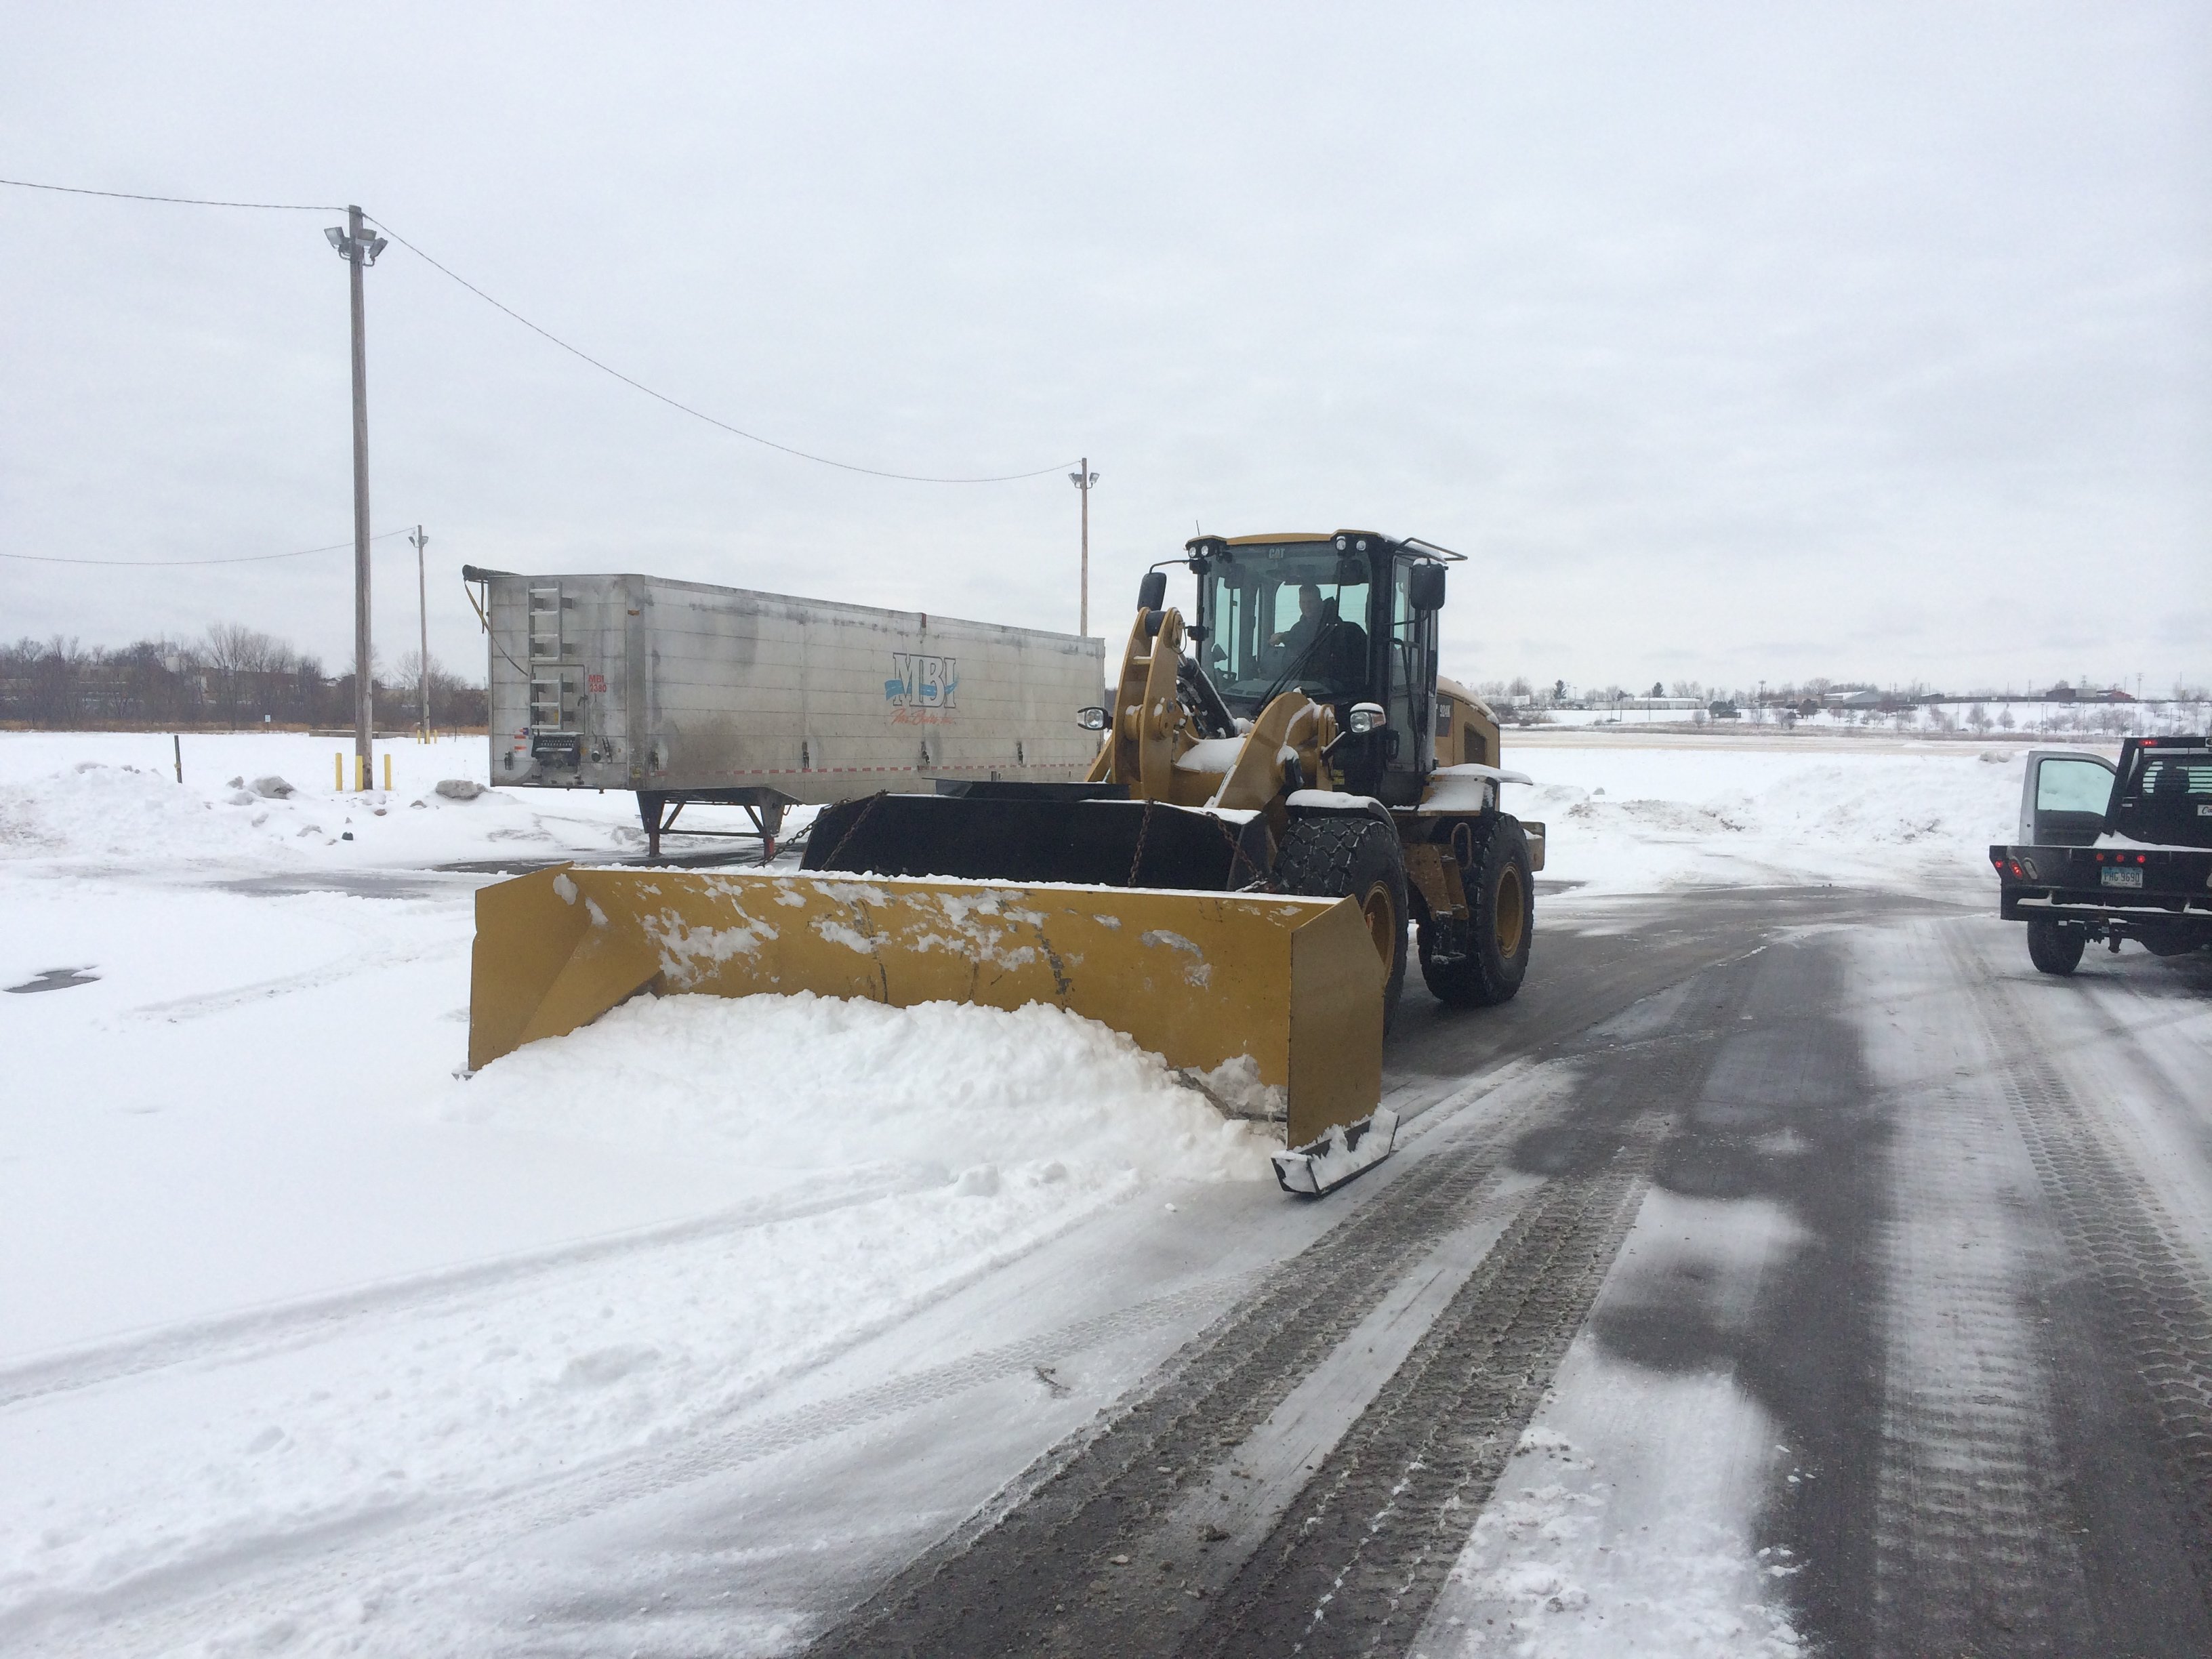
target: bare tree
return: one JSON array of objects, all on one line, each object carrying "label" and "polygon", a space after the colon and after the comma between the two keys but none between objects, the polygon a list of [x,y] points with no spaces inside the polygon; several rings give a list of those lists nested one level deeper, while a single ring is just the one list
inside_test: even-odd
[{"label": "bare tree", "polygon": [[234,727],[239,724],[240,714],[257,678],[276,666],[279,658],[289,655],[288,648],[268,635],[237,623],[218,623],[209,627],[199,653],[212,677],[216,701],[224,716]]}]

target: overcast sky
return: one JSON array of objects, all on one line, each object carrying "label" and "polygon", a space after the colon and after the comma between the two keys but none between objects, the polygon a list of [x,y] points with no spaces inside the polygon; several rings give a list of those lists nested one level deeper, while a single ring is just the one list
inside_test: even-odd
[{"label": "overcast sky", "polygon": [[[1093,631],[1119,639],[1141,568],[1193,533],[1372,527],[1462,550],[1446,614],[1447,668],[1462,678],[1741,683],[1819,675],[1936,684],[2212,680],[2212,7],[2147,5],[1218,7],[89,7],[15,0],[0,53],[0,175],[102,189],[362,206],[509,307],[665,393],[783,443],[896,471],[1048,474],[987,487],[897,483],[807,464],[695,422],[564,355],[397,246],[367,276],[375,527],[428,527],[433,653],[477,676],[484,656],[456,575],[464,561],[531,572],[628,570],[1072,630],[1076,618],[1077,455],[1093,463]],[[88,559],[200,559],[341,543],[351,530],[345,270],[321,234],[339,216],[156,206],[0,188],[0,552]],[[222,568],[101,569],[0,559],[0,637],[59,633],[106,645],[235,619],[350,659],[350,558],[343,553]],[[377,544],[375,626],[387,665],[415,639],[414,554],[398,537]]]}]

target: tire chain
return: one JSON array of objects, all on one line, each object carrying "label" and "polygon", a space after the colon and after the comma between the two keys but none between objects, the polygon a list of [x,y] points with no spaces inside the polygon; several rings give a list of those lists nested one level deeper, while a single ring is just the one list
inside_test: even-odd
[{"label": "tire chain", "polygon": [[[1351,869],[1362,839],[1376,821],[1364,816],[1357,817],[1313,817],[1298,820],[1301,825],[1323,826],[1329,833],[1324,842],[1317,830],[1312,842],[1292,842],[1278,863],[1278,875],[1288,892],[1311,893],[1331,890],[1318,884],[1326,878],[1336,890],[1348,888]],[[1309,854],[1292,864],[1294,856],[1301,852]],[[1310,855],[1316,852],[1324,854],[1316,860]]]}]

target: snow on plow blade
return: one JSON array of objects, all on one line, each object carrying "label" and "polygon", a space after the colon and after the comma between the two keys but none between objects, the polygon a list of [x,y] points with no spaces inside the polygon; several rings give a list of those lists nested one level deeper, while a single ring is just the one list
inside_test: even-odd
[{"label": "snow on plow blade", "polygon": [[[1302,1149],[1359,1125],[1363,1145],[1379,1138],[1364,1124],[1379,1101],[1382,1024],[1372,945],[1358,908],[1347,899],[995,883],[937,878],[569,868],[536,872],[479,890],[472,965],[469,1065],[476,1069],[534,1039],[572,1032],[641,990],[738,996],[806,991],[904,1006],[942,1000],[1012,1009],[1030,1002],[1052,1004],[1122,1031],[1173,1066],[1203,1073],[1247,1055],[1286,1109],[1288,1146]],[[1279,1176],[1290,1191],[1323,1191],[1336,1180],[1293,1180],[1281,1170],[1299,1152],[1278,1158]]]}]

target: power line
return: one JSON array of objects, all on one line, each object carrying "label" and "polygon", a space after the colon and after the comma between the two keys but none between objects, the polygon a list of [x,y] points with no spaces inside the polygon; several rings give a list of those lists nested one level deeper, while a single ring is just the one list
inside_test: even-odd
[{"label": "power line", "polygon": [[806,452],[734,426],[671,397],[592,356],[526,317],[434,258],[380,219],[374,221],[386,235],[489,305],[572,356],[669,407],[731,434],[805,460],[848,471],[896,481],[942,484],[981,484],[1019,481],[1046,476],[1070,465],[1065,461],[1031,471],[1008,475],[960,476],[915,475],[874,468]]},{"label": "power line", "polygon": [[[55,556],[39,556],[0,550],[0,558],[78,566],[132,568],[186,568],[287,559],[340,550],[351,550],[356,544],[351,542],[281,553],[228,556],[216,558],[160,561],[83,559]],[[408,532],[404,529],[382,532],[368,539],[376,542]]]},{"label": "power line", "polygon": [[108,191],[0,178],[0,185],[50,191],[110,198],[179,204],[268,210],[323,212],[344,210],[325,204],[280,204],[180,198],[169,196]]},{"label": "power line", "polygon": [[[383,233],[481,300],[574,357],[669,407],[728,434],[800,459],[847,471],[896,481],[937,484],[972,485],[1023,481],[1060,471],[1071,464],[1066,461],[1014,474],[965,476],[917,475],[872,467],[805,451],[731,424],[657,390],[576,347],[525,316],[440,262],[380,220],[374,221]],[[99,198],[176,204],[287,211],[340,212],[348,210],[331,205],[240,202],[99,190],[0,178],[0,185]]]}]

